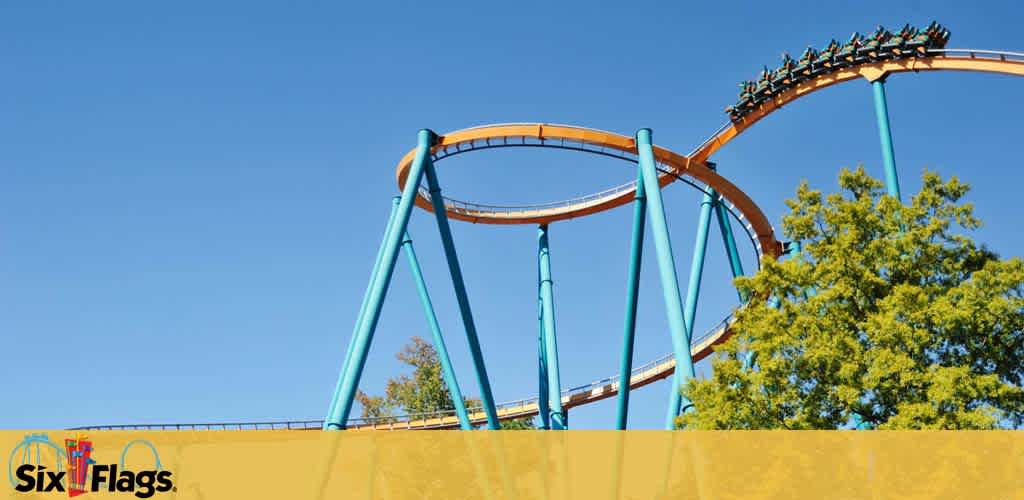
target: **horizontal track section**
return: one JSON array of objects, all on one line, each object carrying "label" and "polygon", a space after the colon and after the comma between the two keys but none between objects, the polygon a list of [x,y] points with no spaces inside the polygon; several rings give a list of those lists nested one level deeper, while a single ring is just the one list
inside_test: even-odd
[{"label": "horizontal track section", "polygon": [[[77,427],[70,430],[318,430],[322,429],[323,420],[212,423],[138,424]],[[347,430],[398,430],[453,429],[460,427],[454,412],[435,412],[427,414],[412,414],[370,419],[357,418],[349,419]],[[562,391],[563,407],[568,408],[585,405],[611,397],[618,393],[618,374]],[[632,369],[629,388],[635,389],[671,376],[675,366],[674,354],[670,353]],[[713,352],[713,347],[730,338],[733,319],[730,315],[718,325],[691,342],[691,352],[695,362],[705,358]],[[497,404],[499,419],[505,420],[532,416],[538,414],[538,400],[534,397]],[[470,408],[470,419],[475,424],[486,424],[486,415],[481,408]]]}]

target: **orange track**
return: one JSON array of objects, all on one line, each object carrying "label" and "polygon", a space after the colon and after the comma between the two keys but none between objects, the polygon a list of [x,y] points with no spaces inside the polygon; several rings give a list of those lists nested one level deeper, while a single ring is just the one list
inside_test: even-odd
[{"label": "orange track", "polygon": [[[799,84],[773,97],[735,123],[726,126],[687,157],[656,146],[654,150],[656,160],[670,167],[679,175],[687,175],[713,187],[733,203],[750,222],[765,253],[777,257],[782,250],[767,219],[754,202],[735,185],[707,168],[704,163],[727,143],[772,112],[799,98],[832,85],[861,78],[872,81],[884,78],[891,73],[946,70],[994,73],[1024,76],[1024,60],[1006,60],[1006,55],[980,56],[967,50],[961,52],[969,55],[934,55],[929,57],[877,62],[838,70]],[[617,134],[590,129],[558,125],[526,124],[489,126],[453,132],[440,137],[433,153],[445,147],[474,141],[512,137],[527,137],[541,139],[568,139],[635,154],[636,148],[634,139]],[[463,210],[447,209],[450,218],[477,223],[502,224],[539,224],[589,215],[629,203],[633,198],[635,188],[576,205],[571,204],[523,213],[468,213]],[[372,425],[351,425],[350,429],[389,429],[452,428],[458,426],[457,418],[453,415],[438,418]],[[589,404],[618,394],[618,382],[603,385],[588,392],[563,397],[563,407],[568,408]],[[673,373],[675,362],[670,360],[631,377],[630,388],[637,388],[667,377]],[[695,363],[713,353],[713,346],[727,340],[731,334],[729,327],[724,327],[690,348]],[[533,402],[516,407],[507,407],[499,409],[499,419],[507,419],[536,415],[538,411],[537,403]],[[400,191],[403,187],[414,154],[414,150],[406,154],[399,163],[396,174]],[[432,211],[431,202],[420,194],[415,202],[422,208]],[[469,416],[477,424],[486,421],[486,414],[479,412]],[[671,175],[662,175],[659,182],[664,186],[675,180]]]}]

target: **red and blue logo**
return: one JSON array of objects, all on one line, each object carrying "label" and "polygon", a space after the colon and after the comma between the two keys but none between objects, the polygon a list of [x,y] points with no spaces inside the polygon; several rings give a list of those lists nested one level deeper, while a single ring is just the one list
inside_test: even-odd
[{"label": "red and blue logo", "polygon": [[[98,464],[93,456],[94,444],[92,440],[83,435],[65,439],[63,448],[52,442],[46,434],[29,434],[11,452],[8,473],[10,482],[18,492],[66,492],[70,498],[90,492],[105,491],[115,493],[131,493],[140,498],[149,498],[158,493],[175,490],[171,471],[163,470],[156,448],[149,441],[141,440],[130,441],[122,450],[120,464]],[[124,463],[126,454],[131,447],[140,443],[149,448],[155,460],[155,468],[137,471],[126,468]],[[15,468],[15,461],[20,454],[22,462]]]}]

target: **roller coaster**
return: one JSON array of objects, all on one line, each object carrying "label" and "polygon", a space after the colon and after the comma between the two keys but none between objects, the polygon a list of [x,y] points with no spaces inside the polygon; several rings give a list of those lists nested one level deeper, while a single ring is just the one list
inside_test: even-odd
[{"label": "roller coaster", "polygon": [[[763,70],[758,82],[743,82],[738,102],[725,110],[730,119],[685,156],[652,144],[650,129],[640,129],[634,137],[574,126],[537,123],[488,125],[438,135],[429,130],[420,130],[417,146],[400,159],[395,175],[401,196],[396,196],[326,417],[321,420],[258,422],[118,425],[89,426],[77,429],[285,429],[359,430],[500,427],[502,420],[538,415],[543,429],[568,429],[568,409],[617,396],[616,429],[627,428],[629,391],[672,376],[665,427],[672,428],[677,415],[692,408],[677,389],[694,375],[694,365],[731,336],[731,316],[703,335],[693,337],[693,321],[696,314],[711,216],[717,219],[733,277],[744,275],[732,224],[736,221],[749,239],[756,258],[784,258],[799,253],[799,242],[780,242],[763,211],[737,185],[718,174],[710,158],[726,144],[766,116],[798,98],[839,83],[863,79],[872,85],[888,193],[901,198],[884,86],[889,74],[928,71],[969,71],[1024,76],[1024,53],[945,48],[950,31],[935,22],[918,31],[908,25],[893,34],[881,28],[868,38],[855,33],[842,47],[833,40],[821,52],[808,48],[797,62],[785,55],[778,70]],[[618,374],[564,390],[560,384],[550,262],[549,225],[590,215],[629,204],[634,208],[622,351]],[[482,224],[529,224],[538,226],[538,395],[498,404],[493,397],[483,355],[449,223],[450,219]],[[453,403],[453,411],[374,418],[350,418],[356,392],[398,256],[404,249]],[[585,196],[546,204],[501,206],[451,199],[442,194],[435,164],[451,156],[494,149],[519,147],[559,149],[618,159],[638,166],[636,180]],[[472,360],[481,403],[479,408],[466,408],[407,228],[414,205],[435,215]],[[645,226],[649,221],[653,233],[673,352],[633,368],[637,292]],[[703,193],[685,303],[680,292],[660,188],[680,181]],[[740,296],[740,308],[747,298]]]}]

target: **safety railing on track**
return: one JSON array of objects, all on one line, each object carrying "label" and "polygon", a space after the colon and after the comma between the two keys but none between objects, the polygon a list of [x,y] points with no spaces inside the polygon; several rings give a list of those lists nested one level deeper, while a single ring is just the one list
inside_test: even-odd
[{"label": "safety railing on track", "polygon": [[[322,429],[323,420],[257,422],[111,425],[77,427],[70,430],[229,430]],[[571,207],[607,199],[635,189],[636,180],[596,193],[568,200],[542,204],[511,206],[489,205],[444,198],[445,206],[455,212],[472,213],[520,213]],[[498,139],[480,140],[448,146],[433,155],[435,160],[475,149],[510,146],[552,147],[585,151],[635,162],[635,155],[599,148],[590,144],[559,139],[551,140],[518,137],[520,144],[509,143],[507,136],[503,141]],[[454,416],[454,411],[448,411],[373,418],[355,418],[348,421],[349,428],[372,426],[391,426],[397,428],[431,428],[449,426],[445,423],[435,423]],[[965,58],[1020,62],[1024,63],[1024,53],[1003,51],[968,49],[931,49],[926,54],[936,57]],[[563,401],[615,384],[619,381],[617,375],[561,391]],[[533,397],[500,403],[496,406],[501,414],[503,409],[506,417],[515,417],[514,409],[521,408],[524,415],[534,412],[539,398]],[[635,368],[631,372],[631,379],[673,361],[674,354],[670,353]],[[699,345],[714,336],[724,333],[732,321],[731,314],[717,326],[696,339],[691,339],[691,346]],[[692,157],[728,130],[733,124],[727,121],[718,130],[692,150],[688,156]],[[720,196],[729,212],[744,225],[760,256],[760,246],[752,236],[749,224],[728,200]],[[421,185],[419,193],[427,199],[431,196]],[[472,413],[482,413],[481,407],[467,409]],[[672,172],[664,165],[659,163],[659,169],[665,172]],[[693,186],[702,189],[698,184],[686,181]]]},{"label": "safety railing on track", "polygon": [[[442,197],[446,210],[450,213],[470,217],[524,216],[562,209],[579,209],[604,202],[635,190],[636,180],[631,181],[597,192],[574,198],[552,202],[522,205],[503,205],[478,203],[447,197]],[[459,154],[484,149],[508,147],[542,147],[586,152],[637,163],[637,155],[585,142],[561,138],[550,139],[520,136],[505,136],[501,137],[474,140],[446,145],[435,151],[431,156],[435,161]],[[759,261],[763,253],[760,242],[756,237],[752,225],[730,200],[719,194],[719,199],[730,215],[741,224],[754,248],[755,261]],[[702,192],[708,187],[695,178],[685,177],[674,168],[662,162],[657,162],[656,167],[662,174],[669,175]],[[427,200],[431,199],[428,188],[421,184],[418,188],[419,197]],[[719,129],[724,130],[728,124]]]},{"label": "safety railing on track", "polygon": [[[1024,62],[1024,53],[1004,51],[971,49],[929,49],[926,54],[930,56],[941,57],[954,57],[1008,61]],[[731,121],[727,121],[706,139],[691,150],[687,157],[693,157],[734,125]],[[876,61],[868,61],[864,64],[870,64]]]},{"label": "safety railing on track", "polygon": [[[320,430],[323,425],[323,420],[298,420],[293,421],[237,422],[213,423],[135,424],[88,426],[71,428],[71,430],[227,430]],[[378,428],[413,429],[425,429],[451,427],[451,419],[455,417],[454,410],[423,413],[417,413],[371,418],[353,418],[348,421],[347,428],[373,427]],[[498,403],[496,407],[501,418],[513,418],[535,413],[538,402],[537,396]],[[589,383],[562,390],[562,400],[565,402],[589,395],[610,385],[617,385],[619,378],[618,374]],[[630,379],[641,378],[647,373],[660,367],[674,362],[674,353],[669,353],[632,369]],[[698,337],[691,339],[691,346],[698,346],[710,339],[724,334],[733,321],[733,316],[729,315],[717,325]],[[466,408],[470,414],[483,414],[483,407]]]},{"label": "safety railing on track", "polygon": [[952,57],[966,57],[982,59],[987,59],[1007,61],[1017,61],[1024,62],[1024,53],[1016,52],[988,50],[970,49],[932,49],[928,51],[928,55],[936,55]]}]

